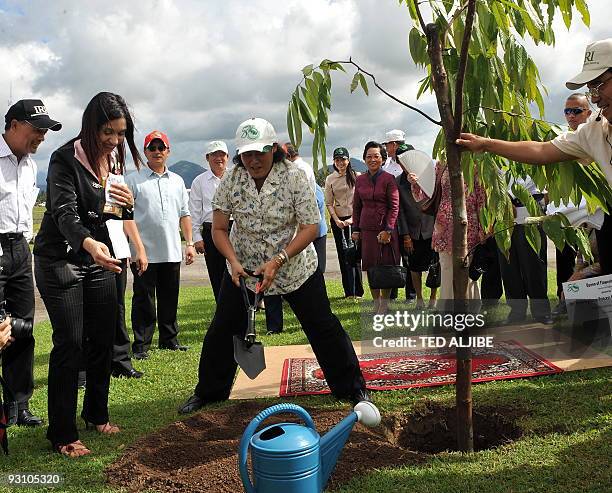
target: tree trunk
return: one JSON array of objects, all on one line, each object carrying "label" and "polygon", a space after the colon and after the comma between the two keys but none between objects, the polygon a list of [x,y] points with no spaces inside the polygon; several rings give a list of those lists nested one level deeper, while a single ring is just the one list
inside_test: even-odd
[{"label": "tree trunk", "polygon": [[[427,24],[425,32],[428,44],[428,54],[432,64],[432,82],[437,101],[445,136],[447,164],[450,181],[453,218],[453,273],[454,311],[466,312],[468,269],[464,262],[467,252],[467,217],[460,149],[455,143],[462,121],[456,122],[452,111],[448,78],[444,66],[438,24]],[[457,437],[459,450],[467,452],[473,451],[472,399],[471,388],[471,348],[458,348],[457,353],[456,401],[457,411]]]}]

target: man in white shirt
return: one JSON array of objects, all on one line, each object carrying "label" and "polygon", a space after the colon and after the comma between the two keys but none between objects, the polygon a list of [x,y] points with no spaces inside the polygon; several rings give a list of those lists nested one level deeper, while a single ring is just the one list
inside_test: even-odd
[{"label": "man in white shirt", "polygon": [[222,141],[211,141],[208,146],[205,157],[210,169],[197,176],[192,183],[189,201],[189,210],[191,214],[194,245],[197,253],[205,255],[205,260],[215,299],[217,301],[223,273],[226,269],[225,258],[217,249],[213,241],[211,232],[213,211],[212,210],[212,200],[226,170],[229,156],[227,145]]},{"label": "man in white shirt", "polygon": [[384,143],[388,156],[382,168],[386,172],[390,173],[396,177],[402,175],[403,170],[396,159],[396,153],[397,149],[400,145],[405,143],[405,132],[395,129],[385,133],[385,141]]},{"label": "man in white shirt", "polygon": [[[575,132],[569,131],[548,142],[523,141],[511,142],[487,138],[463,132],[455,142],[474,152],[491,152],[514,161],[541,165],[552,163],[586,159],[596,162],[601,168],[609,184],[612,185],[612,138],[609,123],[612,119],[612,37],[587,45],[582,71],[565,85],[571,90],[578,89],[586,84],[589,90],[587,96],[599,109],[598,116],[585,124],[579,126]],[[602,228],[596,233],[602,271],[603,275],[612,273],[612,230],[612,217],[607,213]]]},{"label": "man in white shirt", "polygon": [[316,188],[316,182],[314,172],[312,166],[306,162],[302,159],[297,148],[290,143],[285,143],[283,146],[287,155],[287,159],[290,161],[305,173],[310,186],[314,195]]},{"label": "man in white shirt", "polygon": [[[18,424],[28,426],[42,426],[42,419],[32,414],[29,409],[29,401],[34,389],[33,368],[35,342],[32,331],[34,312],[34,287],[32,273],[32,259],[27,239],[32,233],[32,210],[38,194],[36,186],[37,165],[31,157],[43,141],[48,130],[59,131],[62,123],[50,119],[44,104],[41,100],[28,99],[19,101],[10,107],[5,117],[5,132],[0,140],[0,302],[5,310],[11,314],[12,343],[2,351],[2,373],[18,404]],[[4,402],[10,397],[5,393]]]}]

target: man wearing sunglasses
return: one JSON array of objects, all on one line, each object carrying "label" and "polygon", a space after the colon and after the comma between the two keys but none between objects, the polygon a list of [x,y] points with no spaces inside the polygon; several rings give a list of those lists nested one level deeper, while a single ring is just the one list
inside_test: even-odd
[{"label": "man wearing sunglasses", "polygon": [[[612,185],[612,132],[609,125],[612,120],[612,37],[587,45],[582,71],[565,84],[571,90],[576,90],[586,85],[588,89],[587,96],[594,105],[599,109],[597,117],[578,127],[575,132],[569,131],[548,142],[523,141],[513,142],[487,138],[463,132],[455,142],[473,152],[491,152],[514,161],[540,165],[559,162],[579,160],[587,160],[597,162],[604,173],[609,184]],[[612,249],[612,217],[607,213],[602,228],[596,232],[602,270],[602,274],[612,274],[612,257],[609,253]],[[612,204],[607,204],[610,210]]]},{"label": "man wearing sunglasses", "polygon": [[[129,175],[126,180],[135,198],[134,217],[149,261],[147,270],[138,276],[136,265],[132,265],[134,284],[131,317],[134,339],[132,350],[135,359],[147,359],[156,321],[159,329],[159,349],[187,351],[188,347],[178,343],[177,311],[180,281],[180,267],[182,259],[180,229],[186,241],[185,257],[186,265],[192,264],[196,253],[192,239],[192,224],[188,206],[188,194],[183,180],[179,175],[168,170],[166,164],[171,149],[167,135],[159,131],[154,131],[145,136],[144,147],[147,167]],[[131,254],[136,258],[135,251]]]},{"label": "man wearing sunglasses", "polygon": [[587,122],[592,113],[592,112],[589,106],[587,97],[581,93],[572,93],[565,102],[564,115],[569,127],[573,132],[577,129],[579,125]]},{"label": "man wearing sunglasses", "polygon": [[28,99],[19,101],[10,107],[5,116],[5,131],[0,141],[0,303],[5,302],[4,310],[12,315],[12,343],[2,351],[2,372],[8,386],[14,392],[18,405],[18,425],[41,426],[42,420],[29,411],[29,401],[34,389],[33,370],[35,340],[31,331],[34,314],[34,287],[32,273],[32,258],[28,243],[32,235],[32,210],[38,194],[36,186],[37,165],[31,156],[36,153],[48,130],[58,131],[63,126],[50,118],[43,101]]}]

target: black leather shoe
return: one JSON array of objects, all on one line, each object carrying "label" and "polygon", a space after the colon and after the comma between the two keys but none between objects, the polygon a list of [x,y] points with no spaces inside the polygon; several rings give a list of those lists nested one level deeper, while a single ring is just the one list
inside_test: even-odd
[{"label": "black leather shoe", "polygon": [[180,414],[189,414],[194,412],[200,409],[205,405],[205,401],[197,395],[193,394],[193,395],[189,397],[187,401],[180,406],[179,405],[178,412]]},{"label": "black leather shoe", "polygon": [[534,321],[546,325],[552,325],[554,322],[551,316],[550,315],[546,315],[544,316],[534,317]]},{"label": "black leather shoe", "polygon": [[43,422],[42,418],[39,417],[32,414],[29,409],[23,409],[18,412],[17,425],[22,426],[26,426],[33,427],[42,426]]},{"label": "black leather shoe", "polygon": [[138,379],[143,376],[143,372],[138,371],[133,368],[118,367],[112,370],[112,376],[117,378],[121,377],[130,378],[134,378]]},{"label": "black leather shoe", "polygon": [[144,351],[142,352],[134,352],[132,356],[134,359],[139,360],[144,360],[149,358],[149,356],[148,352]]},{"label": "black leather shoe", "polygon": [[159,348],[162,349],[174,351],[186,351],[190,348],[187,346],[176,343],[177,344],[164,345],[160,345]]},{"label": "black leather shoe", "polygon": [[356,392],[356,393],[351,396],[350,400],[353,405],[353,406],[363,401],[371,402],[371,397],[369,393],[366,389],[363,389]]}]

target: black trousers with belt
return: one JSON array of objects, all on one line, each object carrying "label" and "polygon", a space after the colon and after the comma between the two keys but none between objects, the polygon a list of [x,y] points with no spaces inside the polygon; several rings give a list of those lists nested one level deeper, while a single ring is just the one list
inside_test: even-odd
[{"label": "black trousers with belt", "polygon": [[542,228],[538,228],[541,239],[541,246],[539,254],[535,252],[527,240],[524,225],[516,225],[513,230],[508,261],[504,255],[499,255],[499,259],[506,299],[511,308],[511,316],[525,316],[528,305],[528,297],[532,315],[536,318],[550,316],[550,304],[547,293],[547,246],[546,237]]},{"label": "black trousers with belt", "polygon": [[[27,241],[22,234],[1,234],[0,239],[3,253],[0,257],[0,301],[6,301],[5,310],[15,318],[19,318],[32,322],[34,315],[34,286],[32,272],[32,258]],[[4,378],[14,394],[20,410],[27,409],[34,389],[33,369],[35,340],[33,336],[17,339],[2,352],[2,373]],[[3,402],[8,402],[8,397],[5,393]]]},{"label": "black trousers with belt", "polygon": [[[359,363],[349,337],[342,327],[337,317],[332,313],[322,273],[318,270],[296,290],[283,295],[295,313],[310,343],[332,392],[338,398],[348,397],[365,388],[365,383],[359,367]],[[227,399],[230,394],[237,368],[233,353],[233,335],[243,335],[247,325],[247,313],[240,289],[232,283],[230,275],[226,271],[222,282],[219,301],[213,320],[205,336],[199,366],[199,380],[194,393],[208,403]]]},{"label": "black trousers with belt", "polygon": [[564,250],[555,249],[556,255],[556,272],[557,292],[557,296],[560,297],[563,290],[562,284],[568,281],[574,271],[577,253],[572,247],[566,244],[563,249]]},{"label": "black trousers with belt", "polygon": [[122,272],[116,275],[117,303],[117,318],[114,344],[113,348],[112,367],[118,370],[124,369],[129,370],[133,369],[130,356],[130,340],[125,321],[125,294],[127,282],[127,261],[125,260],[121,264]]},{"label": "black trousers with belt", "polygon": [[48,380],[48,410],[49,426],[46,437],[54,444],[70,444],[79,438],[75,421],[78,390],[77,383],[79,368],[86,367],[86,385],[81,416],[89,422],[96,424],[103,424],[109,422],[108,399],[111,371],[111,361],[117,314],[116,274],[106,270],[97,265],[81,265],[41,256],[35,256],[35,273],[37,285],[47,310],[52,326],[53,347],[50,354]]},{"label": "black trousers with belt", "polygon": [[149,263],[146,271],[139,277],[135,263],[131,267],[134,278],[134,284],[131,317],[134,339],[132,349],[134,353],[148,351],[151,345],[156,321],[159,329],[159,347],[170,346],[178,343],[177,339],[178,331],[177,314],[180,280],[180,262],[167,262],[163,263]]},{"label": "black trousers with belt", "polygon": [[226,260],[216,247],[212,238],[211,229],[211,223],[203,223],[202,236],[204,242],[205,254],[205,260],[215,299],[217,302],[223,274],[227,270],[226,265]]},{"label": "black trousers with belt", "polygon": [[[353,243],[350,232],[351,228],[345,228],[341,229],[337,227],[334,221],[330,221],[336,247],[344,292],[346,296],[363,296],[362,274],[359,266],[353,266],[349,264],[345,254],[347,248],[351,247]],[[352,216],[346,216],[338,218],[341,220],[346,220]]]}]

